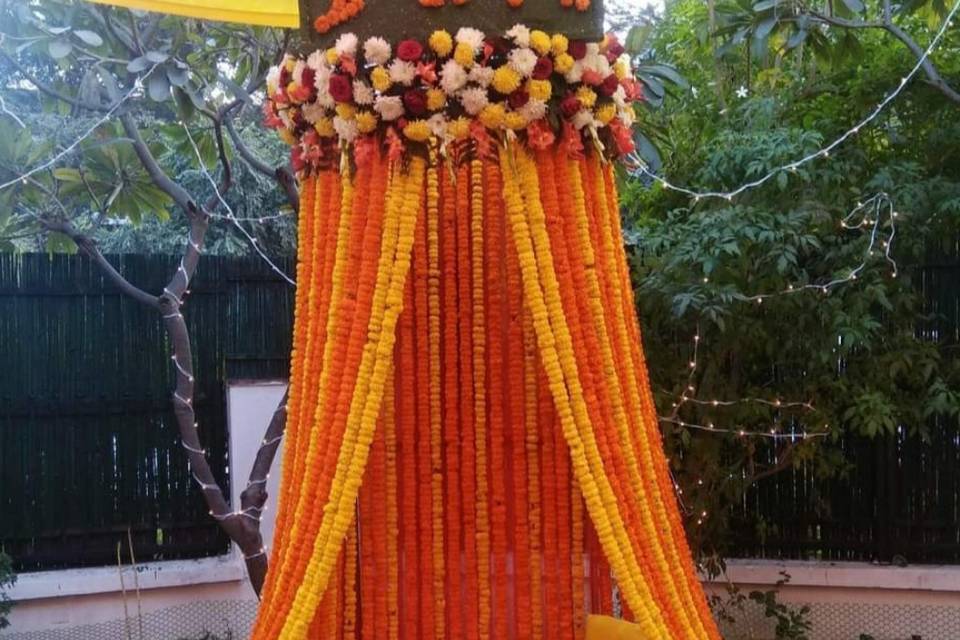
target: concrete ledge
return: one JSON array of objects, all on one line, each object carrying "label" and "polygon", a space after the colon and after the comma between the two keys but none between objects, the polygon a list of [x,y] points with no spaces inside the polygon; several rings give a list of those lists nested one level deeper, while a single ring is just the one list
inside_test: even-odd
[{"label": "concrete ledge", "polygon": [[[237,555],[232,553],[221,556],[192,560],[178,560],[141,564],[135,568],[123,566],[123,587],[131,593],[138,584],[140,591],[146,590],[193,585],[229,582],[239,582],[245,579],[245,570]],[[17,582],[8,594],[14,601],[24,601],[58,597],[122,592],[120,574],[117,567],[95,567],[18,574]]]},{"label": "concrete ledge", "polygon": [[853,562],[786,561],[739,559],[727,560],[727,574],[712,581],[718,583],[730,581],[736,584],[771,585],[782,579],[780,572],[786,572],[790,577],[789,587],[817,587],[878,589],[904,591],[928,591],[960,593],[960,566],[948,565],[915,565],[904,567]]}]

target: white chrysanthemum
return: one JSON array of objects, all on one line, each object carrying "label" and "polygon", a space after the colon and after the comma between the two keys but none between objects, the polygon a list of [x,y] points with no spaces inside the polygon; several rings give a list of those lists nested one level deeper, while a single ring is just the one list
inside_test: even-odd
[{"label": "white chrysanthemum", "polygon": [[611,68],[609,62],[606,57],[599,54],[588,54],[580,63],[583,69],[588,69],[596,72],[605,77],[611,73]]},{"label": "white chrysanthemum", "polygon": [[504,34],[509,38],[511,38],[516,45],[522,47],[528,47],[530,40],[530,29],[522,24],[516,24]]},{"label": "white chrysanthemum", "polygon": [[335,130],[341,139],[346,142],[350,142],[356,138],[358,134],[358,129],[356,120],[347,120],[337,116],[333,120],[333,125]]},{"label": "white chrysanthemum", "polygon": [[467,80],[467,75],[463,67],[452,58],[445,62],[441,69],[440,78],[440,87],[450,96],[454,95],[457,91],[463,87]]},{"label": "white chrysanthemum", "polygon": [[632,126],[636,120],[636,114],[633,108],[628,108],[622,109],[618,111],[618,116],[622,123],[628,128]]},{"label": "white chrysanthemum", "polygon": [[525,105],[518,110],[528,122],[536,121],[546,116],[547,110],[547,102],[540,100],[530,99]]},{"label": "white chrysanthemum", "polygon": [[479,51],[482,47],[485,36],[483,32],[473,28],[463,27],[458,30],[455,38],[456,42],[469,44],[475,51]]},{"label": "white chrysanthemum", "polygon": [[391,46],[383,37],[371,37],[364,42],[364,53],[365,61],[369,64],[375,64],[380,65],[384,64],[390,59],[391,53]]},{"label": "white chrysanthemum", "polygon": [[474,65],[470,70],[468,76],[469,81],[470,81],[486,88],[492,81],[495,70],[491,67],[480,65]]},{"label": "white chrysanthemum", "polygon": [[282,109],[278,111],[278,115],[282,122],[287,129],[294,129],[294,124],[290,116],[290,109]]},{"label": "white chrysanthemum", "polygon": [[471,115],[476,115],[488,105],[489,101],[486,89],[481,87],[469,87],[461,92],[460,96],[460,100],[466,112]]},{"label": "white chrysanthemum", "polygon": [[508,55],[508,65],[520,74],[524,78],[529,77],[537,63],[538,57],[534,51],[528,48],[518,48],[511,51]]},{"label": "white chrysanthemum", "polygon": [[268,95],[273,95],[277,91],[280,75],[280,66],[275,66],[270,69],[266,78],[267,90]]},{"label": "white chrysanthemum", "polygon": [[403,115],[404,111],[404,107],[400,96],[380,96],[375,99],[374,108],[380,115],[382,120],[387,121],[395,120]]},{"label": "white chrysanthemum", "polygon": [[299,60],[295,64],[292,74],[292,78],[294,82],[298,85],[302,85],[302,74],[306,67],[305,61]]},{"label": "white chrysanthemum", "polygon": [[584,109],[582,109],[576,113],[572,119],[572,124],[579,130],[594,124],[595,120],[591,111]]},{"label": "white chrysanthemum", "polygon": [[334,108],[335,102],[329,92],[329,81],[332,74],[332,70],[328,65],[316,70],[315,81],[315,86],[317,89],[317,103],[327,108]]},{"label": "white chrysanthemum", "polygon": [[565,75],[566,82],[573,84],[578,83],[582,80],[583,70],[583,66],[579,60],[573,64],[571,68]]},{"label": "white chrysanthemum", "polygon": [[586,51],[587,55],[594,55],[599,54],[600,50],[600,44],[595,42],[591,42],[586,44]]},{"label": "white chrysanthemum", "polygon": [[338,54],[342,56],[347,56],[354,57],[357,51],[358,43],[358,37],[353,33],[343,33],[336,41],[334,47]]},{"label": "white chrysanthemum", "polygon": [[409,86],[416,77],[416,68],[413,63],[398,59],[394,59],[387,68],[390,78],[393,83]]},{"label": "white chrysanthemum", "polygon": [[312,124],[316,122],[327,114],[327,109],[317,103],[306,103],[301,106],[301,112],[306,121]]},{"label": "white chrysanthemum", "polygon": [[448,118],[441,112],[439,112],[430,117],[427,121],[427,123],[433,135],[441,139],[445,137],[448,124]]},{"label": "white chrysanthemum", "polygon": [[613,100],[618,107],[623,108],[626,106],[626,91],[622,85],[618,85],[617,89],[615,91],[612,96]]},{"label": "white chrysanthemum", "polygon": [[307,65],[313,69],[318,71],[323,68],[328,68],[329,64],[326,59],[324,51],[316,50],[309,55],[307,59]]},{"label": "white chrysanthemum", "polygon": [[373,88],[368,85],[364,82],[360,80],[354,80],[353,85],[353,100],[359,105],[368,105],[373,103],[375,97]]}]

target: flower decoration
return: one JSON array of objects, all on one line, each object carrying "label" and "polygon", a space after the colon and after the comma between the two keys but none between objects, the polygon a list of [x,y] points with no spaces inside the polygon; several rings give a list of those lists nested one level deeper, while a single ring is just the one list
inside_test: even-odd
[{"label": "flower decoration", "polygon": [[453,34],[437,29],[424,41],[409,38],[393,45],[381,37],[370,37],[361,43],[353,33],[340,34],[333,46],[301,58],[288,55],[267,75],[268,101],[264,107],[264,122],[291,144],[299,167],[306,169],[321,161],[329,161],[338,143],[354,144],[367,137],[377,140],[394,155],[435,139],[442,149],[446,144],[470,138],[492,151],[495,139],[508,133],[536,150],[557,144],[575,158],[593,150],[614,158],[634,150],[630,129],[635,119],[634,104],[642,99],[641,86],[633,76],[624,49],[615,36],[608,35],[600,43],[574,40],[517,24],[501,37],[491,37],[476,29],[462,28]]}]

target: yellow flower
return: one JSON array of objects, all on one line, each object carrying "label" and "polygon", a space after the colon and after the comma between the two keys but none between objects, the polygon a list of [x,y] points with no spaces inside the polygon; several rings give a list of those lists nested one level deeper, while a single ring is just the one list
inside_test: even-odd
[{"label": "yellow flower", "polygon": [[608,103],[597,108],[595,114],[596,119],[606,126],[616,115],[616,107],[613,103]]},{"label": "yellow flower", "polygon": [[576,92],[576,96],[584,107],[588,109],[592,108],[596,104],[597,96],[593,90],[586,86],[581,86]]},{"label": "yellow flower", "polygon": [[426,93],[426,100],[427,108],[431,111],[439,110],[445,106],[447,97],[443,90],[436,88],[429,88]]},{"label": "yellow flower", "polygon": [[411,140],[421,142],[425,141],[431,136],[431,131],[427,122],[423,120],[414,120],[409,122],[403,130],[404,135]]},{"label": "yellow flower", "polygon": [[296,63],[293,58],[287,58],[284,64],[286,70],[292,73],[294,71]]},{"label": "yellow flower", "polygon": [[349,120],[353,119],[356,115],[356,108],[352,105],[348,103],[340,103],[336,105],[336,111],[339,116],[345,120]]},{"label": "yellow flower", "polygon": [[506,114],[503,104],[499,103],[491,103],[482,110],[479,115],[479,119],[484,126],[491,129],[496,129],[503,126]]},{"label": "yellow flower", "polygon": [[554,70],[559,73],[564,74],[571,70],[574,64],[574,60],[572,56],[566,53],[561,53],[556,56],[554,63]]},{"label": "yellow flower", "polygon": [[508,112],[504,119],[504,126],[509,129],[518,130],[525,128],[527,124],[527,120],[520,112]]},{"label": "yellow flower", "polygon": [[552,86],[550,80],[532,80],[528,81],[527,88],[528,93],[531,99],[546,101],[551,97],[552,91]]},{"label": "yellow flower", "polygon": [[530,34],[530,47],[536,51],[540,55],[544,55],[551,50],[552,44],[551,37],[546,33],[540,30],[533,30]]},{"label": "yellow flower", "polygon": [[362,133],[369,133],[375,130],[377,126],[378,120],[376,115],[369,111],[361,111],[356,116],[358,130]]},{"label": "yellow flower", "polygon": [[553,35],[551,39],[551,49],[554,55],[559,56],[559,55],[567,52],[569,41],[565,35],[557,33]]},{"label": "yellow flower", "polygon": [[461,140],[467,138],[470,132],[470,119],[463,117],[459,117],[449,123],[447,131],[456,139]]},{"label": "yellow flower", "polygon": [[453,40],[450,34],[444,30],[437,30],[432,33],[428,40],[428,43],[431,49],[439,56],[444,57],[450,54],[453,49]]},{"label": "yellow flower", "polygon": [[500,93],[506,95],[512,93],[520,86],[521,76],[514,70],[507,66],[500,66],[494,73],[492,81],[492,86]]},{"label": "yellow flower", "polygon": [[336,134],[333,124],[332,119],[328,117],[322,117],[315,122],[314,127],[320,136],[325,137],[332,137]]},{"label": "yellow flower", "polygon": [[472,46],[465,42],[459,42],[454,51],[454,58],[462,67],[471,67],[474,61],[474,51]]},{"label": "yellow flower", "polygon": [[339,54],[335,48],[331,47],[326,52],[326,59],[329,64],[334,65],[339,61]]},{"label": "yellow flower", "polygon": [[627,64],[623,61],[617,61],[613,66],[613,70],[615,74],[618,79],[622,79],[628,76],[630,72]]},{"label": "yellow flower", "polygon": [[290,130],[286,129],[281,129],[278,134],[281,140],[291,146],[297,143],[297,139],[295,135]]},{"label": "yellow flower", "polygon": [[370,78],[374,89],[382,93],[388,90],[392,84],[390,78],[389,73],[383,66],[376,66],[371,72]]}]

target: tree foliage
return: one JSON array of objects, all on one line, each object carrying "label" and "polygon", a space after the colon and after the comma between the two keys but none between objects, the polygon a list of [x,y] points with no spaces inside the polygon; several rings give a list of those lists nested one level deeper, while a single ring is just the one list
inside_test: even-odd
[{"label": "tree foliage", "polygon": [[[733,199],[691,198],[645,178],[625,178],[622,189],[625,224],[650,365],[661,414],[677,418],[662,425],[688,516],[690,538],[705,561],[724,555],[734,537],[731,516],[753,484],[797,464],[820,476],[839,476],[857,462],[844,455],[843,442],[850,437],[880,437],[900,431],[925,438],[930,418],[956,420],[960,411],[960,366],[950,354],[956,339],[935,332],[941,319],[924,299],[921,267],[930,260],[954,258],[960,210],[960,132],[956,104],[938,87],[922,78],[912,84],[872,123],[827,158],[820,158]],[[676,66],[692,87],[643,115],[663,157],[663,173],[671,182],[698,190],[729,190],[820,149],[862,119],[917,61],[883,29],[844,29],[817,24],[795,44],[798,15],[812,10],[796,2],[718,3],[715,16],[701,1],[673,1],[650,33],[650,55]],[[880,243],[891,233],[890,219],[881,219],[877,244],[869,255],[870,225],[845,230],[839,223],[857,204],[879,193],[887,193],[897,213],[892,256],[900,266],[896,277]],[[693,430],[682,423],[753,432],[826,433],[826,438],[775,441]],[[958,37],[951,32],[935,57],[944,78],[956,79]],[[846,279],[863,262],[855,280],[828,289],[785,293],[756,301],[754,296]],[[899,19],[924,37],[923,6]],[[846,1],[844,12],[884,10]],[[779,10],[774,24],[765,16]],[[758,531],[770,523],[754,521]]]}]

